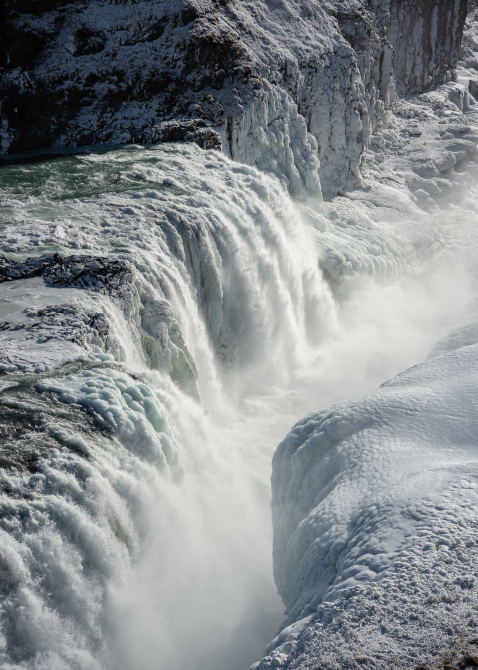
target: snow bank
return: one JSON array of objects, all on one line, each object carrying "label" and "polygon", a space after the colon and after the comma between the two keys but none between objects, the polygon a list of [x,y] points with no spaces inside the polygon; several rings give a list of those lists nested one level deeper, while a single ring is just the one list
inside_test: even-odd
[{"label": "snow bank", "polygon": [[306,668],[315,663],[321,667],[406,668],[433,664],[452,650],[457,638],[466,641],[476,630],[477,583],[474,575],[478,529],[478,451],[476,441],[478,426],[478,345],[465,346],[406,371],[366,396],[327,408],[300,421],[278,448],[273,460],[272,507],[274,526],[274,572],[279,591],[287,605],[285,626],[303,621],[285,630],[271,645],[258,667]]}]

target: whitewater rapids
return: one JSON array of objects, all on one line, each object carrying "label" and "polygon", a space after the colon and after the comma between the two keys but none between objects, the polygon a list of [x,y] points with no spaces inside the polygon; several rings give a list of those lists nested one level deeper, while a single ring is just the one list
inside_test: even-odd
[{"label": "whitewater rapids", "polygon": [[[167,145],[151,148],[131,146],[100,153],[61,154],[10,163],[0,170],[0,226],[2,251],[12,263],[56,253],[46,274],[13,278],[1,286],[0,412],[2,429],[0,485],[0,586],[2,593],[0,660],[1,668],[55,669],[244,668],[258,659],[284,618],[272,577],[269,477],[273,451],[294,422],[313,409],[369,391],[400,371],[424,359],[452,325],[467,321],[467,303],[474,297],[469,225],[475,210],[473,192],[446,215],[424,214],[404,193],[378,186],[353,198],[337,198],[331,203],[292,200],[280,179],[193,146]],[[85,257],[123,261],[125,278],[120,287],[62,279],[61,259]]]}]

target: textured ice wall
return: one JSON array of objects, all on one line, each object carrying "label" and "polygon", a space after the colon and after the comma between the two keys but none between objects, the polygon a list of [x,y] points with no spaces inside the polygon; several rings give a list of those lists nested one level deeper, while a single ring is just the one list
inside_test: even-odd
[{"label": "textured ice wall", "polygon": [[398,92],[407,94],[418,93],[429,90],[438,85],[446,82],[447,73],[455,68],[460,54],[462,34],[469,3],[465,0],[443,0],[436,2],[429,2],[425,0],[391,0],[390,24],[386,37],[394,49],[394,69]]},{"label": "textured ice wall", "polygon": [[394,95],[394,76],[400,93],[427,91],[455,68],[466,11],[466,0],[434,0],[422,9],[413,2],[312,1],[305,4],[299,0],[215,2],[211,0],[111,3],[101,0],[67,6],[60,2],[31,3],[7,0],[0,11],[2,29],[0,81],[1,91],[2,152],[7,153],[36,147],[182,139],[195,141],[207,148],[219,147],[236,160],[274,171],[286,179],[292,193],[320,194],[317,170],[326,196],[360,182],[360,164],[372,132]]},{"label": "textured ice wall", "polygon": [[[478,136],[476,129],[478,107],[476,98],[478,91],[478,24],[476,8],[471,4],[463,33],[463,48],[456,69],[446,72],[443,77],[444,83],[418,95],[396,96],[370,137],[370,143],[360,167],[364,185],[375,183],[393,185],[417,203],[424,211],[436,213],[443,207],[447,208],[450,203],[467,197],[467,189],[474,184],[474,163]],[[417,62],[417,69],[412,70],[425,76],[424,61]],[[427,15],[425,11],[419,23],[423,27]],[[391,38],[393,24],[387,32]],[[426,30],[422,39],[430,38]],[[410,11],[409,19],[415,15]],[[448,24],[441,22],[441,28]]]},{"label": "textured ice wall", "polygon": [[348,667],[403,668],[465,662],[477,651],[469,641],[476,628],[477,583],[474,576],[477,536],[478,451],[476,446],[478,345],[466,346],[408,370],[369,395],[311,414],[297,424],[279,447],[273,460],[274,569],[279,591],[288,605],[286,625],[291,623],[271,645],[259,668]]}]

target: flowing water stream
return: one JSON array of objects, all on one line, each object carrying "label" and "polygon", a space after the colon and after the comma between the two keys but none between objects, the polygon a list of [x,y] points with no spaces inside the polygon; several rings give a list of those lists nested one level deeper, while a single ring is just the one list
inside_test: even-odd
[{"label": "flowing water stream", "polygon": [[474,255],[469,251],[475,213],[474,190],[432,217],[390,189],[358,199],[338,198],[331,203],[293,201],[279,180],[195,146],[167,145],[151,148],[130,146],[105,152],[65,154],[12,162],[0,170],[0,229],[3,254],[18,261],[51,253],[120,259],[133,267],[133,279],[120,291],[95,290],[95,286],[52,284],[38,275],[1,284],[0,319],[21,324],[43,309],[61,308],[64,331],[73,333],[82,308],[106,316],[109,337],[85,341],[81,347],[64,333],[21,340],[3,325],[0,413],[2,433],[0,487],[0,588],[2,592],[1,668],[66,669],[240,669],[259,659],[281,622],[284,607],[276,595],[272,575],[269,477],[272,453],[294,422],[318,407],[366,392],[424,358],[451,327],[473,318]]}]

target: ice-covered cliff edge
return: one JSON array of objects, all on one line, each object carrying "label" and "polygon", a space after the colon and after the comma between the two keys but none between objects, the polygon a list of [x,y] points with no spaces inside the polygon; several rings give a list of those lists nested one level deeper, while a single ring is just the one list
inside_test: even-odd
[{"label": "ice-covered cliff edge", "polygon": [[467,6],[466,0],[439,0],[417,3],[410,0],[360,0],[334,1],[264,0],[258,1],[168,0],[127,3],[98,0],[69,4],[56,0],[41,2],[5,0],[1,10],[0,71],[2,151],[6,153],[41,147],[177,139],[192,139],[208,147],[219,147],[236,160],[271,170],[286,178],[291,192],[320,192],[318,173],[326,195],[357,183],[361,161],[372,133],[398,89],[401,94],[424,92],[449,79],[457,61]]},{"label": "ice-covered cliff edge", "polygon": [[[478,360],[476,315],[466,326],[456,329],[434,347],[428,362],[408,370],[369,395],[310,415],[296,425],[276,453],[273,468],[274,561],[276,584],[288,608],[283,628],[268,648],[258,668],[391,668],[468,667],[476,656],[476,501],[477,469],[475,391]],[[476,150],[474,88],[477,46],[476,8],[471,7],[464,30],[464,48],[454,78],[429,92],[397,99],[376,130],[362,167],[368,186],[379,182],[413,193],[412,200],[437,215],[440,207],[448,208],[450,219],[459,200],[452,192],[464,194],[463,186],[474,182]],[[363,198],[363,191],[347,194],[349,198]]]},{"label": "ice-covered cliff edge", "polygon": [[[478,367],[477,328],[476,317],[464,327],[454,330],[434,347],[428,362],[408,370],[369,395],[310,415],[296,425],[279,448],[273,463],[274,566],[276,583],[287,607],[285,623],[256,668],[414,668],[473,667],[477,656],[476,635],[476,490],[478,472],[476,442],[476,378]],[[476,122],[477,20],[475,3],[470,3],[461,56],[456,72],[433,90],[410,96],[398,96],[376,127],[361,169],[369,189],[379,182],[409,192],[422,209],[438,214],[442,206],[451,213],[464,196],[463,185],[475,183]],[[362,198],[364,190],[345,194],[350,198]],[[395,52],[395,66],[401,57]]]},{"label": "ice-covered cliff edge", "polygon": [[273,466],[274,567],[279,590],[288,605],[288,626],[272,644],[258,668],[348,667],[405,668],[449,665],[463,667],[476,655],[476,607],[478,598],[476,577],[478,454],[476,446],[478,345],[465,346],[408,370],[369,395],[311,414],[296,425],[275,454]]}]

